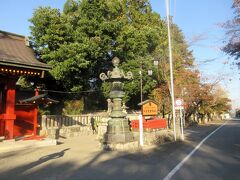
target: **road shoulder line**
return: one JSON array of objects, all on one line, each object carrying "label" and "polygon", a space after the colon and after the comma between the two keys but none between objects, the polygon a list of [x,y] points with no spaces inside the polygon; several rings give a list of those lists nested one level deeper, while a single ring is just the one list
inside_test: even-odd
[{"label": "road shoulder line", "polygon": [[178,171],[191,156],[199,149],[202,144],[216,132],[221,128],[228,122],[226,120],[226,122],[212,132],[203,139],[189,154],[179,163],[162,179],[165,180],[170,180],[173,175]]}]

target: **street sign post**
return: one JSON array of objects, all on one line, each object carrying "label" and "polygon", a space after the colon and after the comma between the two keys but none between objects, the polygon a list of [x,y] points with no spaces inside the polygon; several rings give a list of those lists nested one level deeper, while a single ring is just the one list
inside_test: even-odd
[{"label": "street sign post", "polygon": [[175,101],[175,109],[177,110],[184,109],[184,104],[183,99],[177,98]]},{"label": "street sign post", "polygon": [[140,137],[139,135],[140,146],[143,146],[144,145],[143,136],[143,118],[141,113],[138,117],[139,121],[139,127]]},{"label": "street sign post", "polygon": [[144,101],[138,104],[142,106],[141,109],[141,113],[138,118],[139,120],[139,130],[140,134],[139,138],[140,136],[139,142],[140,140],[140,146],[143,146],[144,145],[143,134],[143,116],[156,116],[158,112],[158,107],[156,102],[152,100],[148,100]]},{"label": "street sign post", "polygon": [[183,120],[182,109],[180,109],[180,116],[181,130],[181,137],[183,141],[184,139],[183,126]]},{"label": "street sign post", "polygon": [[183,125],[183,115],[182,110],[184,110],[184,103],[183,99],[179,98],[178,97],[175,101],[175,109],[180,111],[180,121],[181,135],[181,139],[184,140]]}]

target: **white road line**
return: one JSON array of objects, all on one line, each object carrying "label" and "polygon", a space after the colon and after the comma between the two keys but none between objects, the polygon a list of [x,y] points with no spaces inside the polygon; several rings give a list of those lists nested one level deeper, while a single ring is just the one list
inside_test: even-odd
[{"label": "white road line", "polygon": [[167,176],[165,176],[163,180],[170,180],[175,173],[179,170],[190,157],[197,151],[204,142],[216,132],[221,128],[228,122],[226,120],[226,122],[212,132],[201,141],[187,156],[178,164],[169,172]]}]

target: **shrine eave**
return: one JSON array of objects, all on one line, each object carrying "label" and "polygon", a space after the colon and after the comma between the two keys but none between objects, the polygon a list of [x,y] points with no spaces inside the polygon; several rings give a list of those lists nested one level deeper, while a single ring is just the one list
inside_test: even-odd
[{"label": "shrine eave", "polygon": [[3,66],[7,66],[21,68],[36,70],[40,70],[47,71],[51,70],[52,68],[51,66],[43,63],[41,64],[37,63],[39,64],[35,64],[27,63],[29,64],[19,63],[15,61],[12,61],[8,59],[6,59],[0,58],[0,67],[1,65]]},{"label": "shrine eave", "polygon": [[36,56],[33,50],[27,37],[20,35],[0,30],[0,66],[6,66],[10,68],[14,68],[28,70],[48,71],[52,68],[49,65],[39,61],[36,57]]}]

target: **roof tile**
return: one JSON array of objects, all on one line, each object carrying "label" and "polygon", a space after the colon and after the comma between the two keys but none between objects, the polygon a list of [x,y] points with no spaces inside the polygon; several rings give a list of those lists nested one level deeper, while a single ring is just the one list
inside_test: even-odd
[{"label": "roof tile", "polygon": [[52,67],[44,63],[38,61],[35,56],[32,48],[28,47],[26,44],[26,38],[23,36],[7,32],[1,31],[0,29],[0,64],[4,65],[22,67],[28,67],[29,69],[33,69],[50,70],[51,68]]}]

